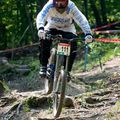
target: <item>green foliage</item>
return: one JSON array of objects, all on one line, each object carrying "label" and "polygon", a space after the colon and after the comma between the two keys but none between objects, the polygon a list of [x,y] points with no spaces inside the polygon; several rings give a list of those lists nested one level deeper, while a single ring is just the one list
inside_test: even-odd
[{"label": "green foliage", "polygon": [[[87,66],[87,70],[89,70],[98,65],[98,66],[102,67],[102,63],[103,64],[107,61],[115,57],[116,56],[120,56],[120,47],[119,43],[110,43],[98,42],[94,41],[96,42],[91,43],[87,46],[89,46],[89,49],[86,66]],[[73,68],[74,72],[77,71],[75,72],[80,71],[84,71],[85,69],[85,46],[81,45],[83,44],[78,44],[78,45],[80,49],[78,53],[78,56],[74,64]],[[111,39],[116,39],[120,37],[117,35],[106,36],[104,35],[99,35],[100,38],[104,38],[107,37],[107,38],[109,37]],[[82,53],[84,54],[81,54]]]},{"label": "green foliage", "polygon": [[[3,49],[7,48],[8,47],[10,48],[19,46],[20,45],[31,42],[31,30],[27,31],[27,34],[23,37],[25,38],[21,38],[24,33],[24,32],[29,25],[30,24],[31,24],[34,22],[35,12],[35,6],[32,6],[32,4],[36,4],[35,1],[31,0],[26,2],[24,0],[20,1],[9,0],[5,0],[0,2],[1,7],[0,8],[1,14],[2,12],[0,19],[0,26],[2,26],[1,33],[2,31],[2,35],[0,37],[1,41],[2,39],[2,44],[0,44],[0,48]],[[32,20],[30,21],[29,21],[29,17]]]},{"label": "green foliage", "polygon": [[30,108],[26,100],[23,105],[23,111],[26,112],[30,112]]},{"label": "green foliage", "polygon": [[[0,6],[1,4],[0,11],[1,16],[0,19],[0,32],[2,33],[0,36],[0,41],[1,39],[0,45],[0,49],[12,48],[20,46],[27,44],[31,44],[33,41],[37,41],[38,38],[37,38],[35,22],[36,15],[38,12],[40,7],[40,10],[46,1],[40,1],[39,4],[35,1],[33,0],[26,1],[26,0],[17,1],[13,0],[3,0],[1,1],[0,2]],[[119,18],[120,14],[119,5],[120,2],[115,0],[106,0],[105,2],[107,14],[107,18],[108,22],[117,21],[119,21],[120,17]],[[91,26],[96,26],[96,19],[94,14],[93,13],[93,8],[91,5],[90,1],[84,0],[79,0],[81,1],[75,0],[73,0],[77,6],[88,18],[90,22]],[[93,0],[96,7],[99,13],[101,19],[102,17],[102,15],[100,1],[98,0],[95,1]],[[80,29],[77,25],[77,30],[80,31]],[[102,24],[104,24],[103,22]]]},{"label": "green foliage", "polygon": [[25,103],[28,107],[29,105],[28,109],[29,107],[34,108],[39,107],[43,105],[44,104],[48,104],[46,105],[51,106],[51,100],[52,102],[51,98],[43,97],[42,98],[36,97],[33,96],[33,97],[28,98],[28,101],[27,99]]},{"label": "green foliage", "polygon": [[93,83],[91,83],[89,87],[90,87],[89,90],[90,91],[92,91],[100,89],[104,89],[106,87],[106,83],[108,83],[103,79],[99,80],[98,80]]},{"label": "green foliage", "polygon": [[0,79],[0,84],[4,90],[5,92],[9,92],[10,90],[6,82],[3,80],[1,81]]},{"label": "green foliage", "polygon": [[115,105],[111,108],[110,113],[109,111],[106,115],[107,120],[114,120],[112,119],[117,120],[119,119],[119,115],[118,114],[120,110],[120,101],[117,101]]}]

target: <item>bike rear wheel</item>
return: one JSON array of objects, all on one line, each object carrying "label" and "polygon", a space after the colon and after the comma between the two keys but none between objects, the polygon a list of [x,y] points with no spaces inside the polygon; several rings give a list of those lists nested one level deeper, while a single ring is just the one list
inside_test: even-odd
[{"label": "bike rear wheel", "polygon": [[61,113],[64,100],[65,96],[66,81],[66,75],[64,70],[61,70],[58,78],[55,82],[55,84],[53,96],[53,114],[55,118],[58,117],[59,117],[60,113]]}]

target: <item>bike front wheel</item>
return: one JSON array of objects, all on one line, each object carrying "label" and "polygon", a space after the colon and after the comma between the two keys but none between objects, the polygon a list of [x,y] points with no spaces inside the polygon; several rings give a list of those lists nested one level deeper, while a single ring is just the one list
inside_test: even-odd
[{"label": "bike front wheel", "polygon": [[55,82],[54,80],[54,84],[56,85],[54,85],[53,100],[53,114],[55,118],[59,117],[60,113],[61,113],[64,100],[65,96],[66,81],[66,75],[64,70],[61,70],[59,75],[58,80],[57,78]]}]

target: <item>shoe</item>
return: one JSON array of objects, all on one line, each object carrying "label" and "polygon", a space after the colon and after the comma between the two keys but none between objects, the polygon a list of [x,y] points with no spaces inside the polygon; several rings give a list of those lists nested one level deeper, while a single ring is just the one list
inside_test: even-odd
[{"label": "shoe", "polygon": [[51,68],[47,68],[47,76],[50,76],[52,72],[52,69]]},{"label": "shoe", "polygon": [[47,77],[50,78],[54,78],[54,74],[55,66],[54,64],[50,64],[47,68]]},{"label": "shoe", "polygon": [[71,80],[71,76],[69,72],[67,74],[67,82],[70,82]]},{"label": "shoe", "polygon": [[46,77],[46,75],[47,67],[43,67],[45,66],[41,67],[40,68],[40,69],[39,73],[40,77]]},{"label": "shoe", "polygon": [[47,76],[48,78],[52,78],[53,80],[54,76],[54,70],[53,70],[50,68],[48,68],[47,71]]}]

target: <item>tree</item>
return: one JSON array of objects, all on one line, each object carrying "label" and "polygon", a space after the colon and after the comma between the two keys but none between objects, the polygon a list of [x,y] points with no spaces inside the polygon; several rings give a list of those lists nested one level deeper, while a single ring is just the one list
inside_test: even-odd
[{"label": "tree", "polygon": [[84,0],[85,13],[86,18],[88,19],[88,0]]},{"label": "tree", "polygon": [[96,0],[90,0],[91,9],[93,10],[94,16],[96,20],[96,24],[97,26],[101,26],[102,23],[101,20],[100,14],[97,8],[95,2],[96,4]]},{"label": "tree", "polygon": [[106,7],[105,0],[100,0],[101,12],[102,20],[102,24],[107,24],[107,18],[106,11]]},{"label": "tree", "polygon": [[43,7],[48,0],[37,0],[37,15],[38,13]]}]

